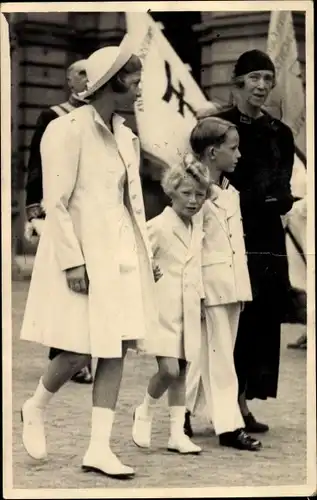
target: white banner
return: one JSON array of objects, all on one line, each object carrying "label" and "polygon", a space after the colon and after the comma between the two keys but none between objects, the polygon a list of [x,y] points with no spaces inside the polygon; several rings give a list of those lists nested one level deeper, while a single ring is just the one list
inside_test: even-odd
[{"label": "white banner", "polygon": [[[290,127],[293,133],[296,146],[301,153],[306,157],[306,114],[304,90],[293,23],[292,12],[288,11],[272,11],[271,16],[268,37],[267,52],[275,64],[277,85],[271,93],[267,103],[268,109]],[[294,203],[292,210],[283,218],[286,225],[291,232],[292,236],[297,243],[297,248],[293,245],[290,236],[286,238],[290,280],[293,286],[304,289],[306,288],[306,265],[297,252],[299,247],[306,254],[306,225],[307,221],[306,206],[307,178],[306,168],[299,156],[295,155],[291,185],[292,195],[303,199]]]},{"label": "white banner", "polygon": [[143,66],[141,86],[142,95],[135,104],[135,109],[138,131],[141,143],[142,149],[150,155],[158,159],[166,165],[170,166],[178,162],[188,148],[189,144],[189,135],[196,122],[195,114],[198,109],[204,107],[208,102],[201,90],[191,75],[188,69],[173,49],[157,24],[148,13],[134,13],[126,12],[127,30],[132,39],[135,53],[141,58]]},{"label": "white banner", "polygon": [[281,116],[281,118],[292,130],[297,148],[306,156],[306,121],[305,98],[297,47],[291,11],[272,11],[271,16],[268,37],[267,52],[274,63],[276,70],[277,84],[271,93],[267,104],[273,111],[276,110]]}]

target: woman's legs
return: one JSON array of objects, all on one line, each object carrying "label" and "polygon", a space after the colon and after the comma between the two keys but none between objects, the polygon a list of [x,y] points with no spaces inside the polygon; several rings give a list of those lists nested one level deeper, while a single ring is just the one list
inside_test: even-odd
[{"label": "woman's legs", "polygon": [[85,366],[86,366],[90,359],[89,355],[80,354],[72,352],[63,351],[55,357],[50,363],[45,374],[43,375],[42,380],[44,386],[49,392],[54,393],[58,391],[71,377]]},{"label": "woman's legs", "polygon": [[41,459],[47,456],[43,414],[46,407],[53,396],[72,376],[76,372],[86,365],[89,360],[89,356],[77,353],[63,351],[54,358],[50,363],[47,370],[41,378],[37,387],[32,397],[27,400],[24,404],[21,411],[21,415],[23,422],[23,436],[22,434],[23,443],[29,455],[36,459]]},{"label": "woman's legs", "polygon": [[[87,365],[77,372],[71,377],[71,380],[77,383],[84,384],[91,384],[93,380],[92,373],[91,359],[90,359]],[[55,348],[50,348],[48,357],[51,361],[61,353],[63,352],[63,350]]]},{"label": "woman's legs", "polygon": [[83,470],[97,470],[112,477],[126,477],[134,474],[133,469],[122,464],[110,449],[110,441],[116,406],[121,383],[125,356],[128,348],[128,342],[122,342],[122,358],[99,358],[95,375],[92,398],[93,400],[91,426],[91,433],[89,446],[83,461]]}]

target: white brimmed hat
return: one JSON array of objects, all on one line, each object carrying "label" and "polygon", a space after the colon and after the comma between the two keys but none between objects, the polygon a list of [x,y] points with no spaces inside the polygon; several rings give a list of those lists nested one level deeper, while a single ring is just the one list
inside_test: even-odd
[{"label": "white brimmed hat", "polygon": [[79,94],[80,98],[84,99],[89,97],[112,78],[128,61],[133,54],[131,41],[129,36],[126,34],[119,46],[109,46],[99,49],[90,55],[85,62],[87,76],[88,80],[87,85],[87,90]]}]

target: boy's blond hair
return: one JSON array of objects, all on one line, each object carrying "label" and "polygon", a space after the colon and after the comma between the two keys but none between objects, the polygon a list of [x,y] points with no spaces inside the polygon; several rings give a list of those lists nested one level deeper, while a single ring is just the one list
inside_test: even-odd
[{"label": "boy's blond hair", "polygon": [[208,168],[199,161],[195,156],[188,152],[184,157],[181,163],[177,164],[174,166],[165,170],[161,183],[164,192],[170,197],[175,193],[184,178],[188,179],[192,179],[193,183],[206,190],[207,192],[206,198],[210,196],[210,191],[211,181]]}]

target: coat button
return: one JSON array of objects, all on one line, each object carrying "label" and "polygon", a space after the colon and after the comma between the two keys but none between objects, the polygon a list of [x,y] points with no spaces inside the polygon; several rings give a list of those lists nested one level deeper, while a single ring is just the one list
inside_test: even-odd
[{"label": "coat button", "polygon": [[137,197],[137,195],[135,194],[134,195],[133,193],[132,198],[134,201]]},{"label": "coat button", "polygon": [[233,255],[237,252],[233,251]]},{"label": "coat button", "polygon": [[229,237],[232,238],[232,233],[231,234],[230,232]]},{"label": "coat button", "polygon": [[138,208],[139,209],[137,209],[134,211],[138,214],[141,214],[142,212],[142,210]]}]

